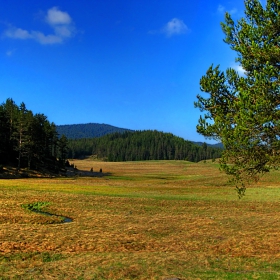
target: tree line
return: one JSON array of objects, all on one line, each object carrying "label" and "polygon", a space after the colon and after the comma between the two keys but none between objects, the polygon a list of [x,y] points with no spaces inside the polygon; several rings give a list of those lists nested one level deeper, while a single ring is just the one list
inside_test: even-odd
[{"label": "tree line", "polygon": [[43,114],[35,114],[30,110],[28,110],[23,102],[18,107],[12,99],[7,99],[4,103],[0,105],[0,165],[10,165],[15,166],[19,169],[24,168],[39,170],[48,170],[58,172],[62,168],[64,168],[67,156],[67,149],[68,139],[64,136],[58,138],[55,124],[48,121],[47,117]]},{"label": "tree line", "polygon": [[222,149],[209,146],[205,143],[200,146],[169,133],[148,130],[146,131],[141,131],[118,133],[109,134],[99,138],[89,138],[69,140],[69,147],[68,158],[82,158],[93,155],[100,159],[104,159],[110,161],[126,161],[149,160],[186,160],[194,162],[209,159],[215,159],[221,156]]}]

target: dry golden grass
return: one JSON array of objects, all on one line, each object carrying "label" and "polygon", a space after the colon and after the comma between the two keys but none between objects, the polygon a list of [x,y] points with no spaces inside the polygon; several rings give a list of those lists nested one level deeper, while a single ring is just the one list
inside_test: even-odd
[{"label": "dry golden grass", "polygon": [[[209,162],[196,164],[179,161],[163,161],[114,163],[85,160],[72,162],[81,170],[88,171],[92,168],[96,171],[103,170],[102,174],[97,172],[95,177],[71,177],[67,178],[0,180],[0,279],[164,279],[174,277],[184,279],[280,279],[280,222],[278,216],[280,210],[278,181],[280,177],[277,171],[262,179],[259,184],[248,189],[245,198],[239,200],[233,186],[228,184],[226,176],[220,172],[216,163]],[[57,217],[44,216],[24,210],[20,205],[37,201],[51,202],[46,211],[73,218],[73,223],[58,224]],[[83,171],[78,171],[78,175],[84,175]]]}]

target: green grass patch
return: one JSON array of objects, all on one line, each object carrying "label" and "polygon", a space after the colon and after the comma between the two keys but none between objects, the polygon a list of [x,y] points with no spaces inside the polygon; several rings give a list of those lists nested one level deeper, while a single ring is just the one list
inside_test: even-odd
[{"label": "green grass patch", "polygon": [[23,204],[20,206],[24,209],[26,209],[34,212],[38,211],[42,211],[42,209],[48,206],[49,204],[50,206],[50,202],[46,202],[40,201],[41,202],[36,202],[27,204]]}]

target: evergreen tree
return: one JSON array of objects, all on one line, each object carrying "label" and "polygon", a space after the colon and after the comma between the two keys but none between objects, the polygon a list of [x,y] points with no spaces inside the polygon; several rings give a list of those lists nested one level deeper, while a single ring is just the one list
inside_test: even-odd
[{"label": "evergreen tree", "polygon": [[9,136],[10,132],[9,125],[8,117],[5,110],[3,105],[1,106],[0,107],[0,164],[8,163],[7,162],[7,161],[9,157],[9,149],[8,151],[9,143]]},{"label": "evergreen tree", "polygon": [[18,159],[17,157],[18,165],[18,169],[20,169],[21,165],[22,158],[26,156],[28,153],[28,146],[30,142],[29,128],[30,124],[30,117],[33,117],[31,112],[27,110],[25,105],[22,101],[18,110],[17,115],[17,119],[15,125],[15,130],[14,134],[16,139],[16,144],[15,149],[18,153]]},{"label": "evergreen tree", "polygon": [[262,6],[259,0],[245,0],[245,17],[235,22],[227,12],[222,27],[226,37],[224,41],[237,53],[237,61],[245,72],[245,76],[240,76],[235,69],[227,69],[225,73],[217,67],[211,66],[200,82],[201,90],[209,94],[208,99],[199,95],[195,106],[206,112],[204,116],[200,118],[197,127],[197,131],[205,136],[214,138],[222,142],[225,148],[221,162],[221,166],[227,174],[232,175],[237,184],[237,189],[240,195],[244,194],[246,184],[254,180],[258,180],[260,175],[279,165],[280,156],[280,114],[279,110],[280,98],[280,86],[279,82],[280,72],[280,4],[279,0],[267,0],[266,7]]},{"label": "evergreen tree", "polygon": [[[0,164],[10,164],[15,166],[19,169],[25,167],[38,169],[57,170],[59,165],[63,166],[66,159],[67,147],[66,149],[67,139],[63,138],[60,142],[60,146],[58,148],[58,138],[55,124],[48,121],[46,116],[42,114],[37,114],[33,115],[32,111],[28,110],[23,102],[18,107],[12,99],[7,99],[6,102],[0,105]],[[58,162],[57,157],[58,151],[60,154],[60,161]]]},{"label": "evergreen tree", "polygon": [[59,160],[63,167],[64,167],[64,165],[66,161],[68,153],[68,141],[65,135],[61,135],[63,136],[58,140],[58,148]]},{"label": "evergreen tree", "polygon": [[18,108],[14,101],[10,98],[5,101],[7,102],[2,105],[6,116],[7,123],[8,129],[6,137],[8,141],[7,140],[7,145],[6,150],[7,148],[7,153],[8,159],[7,157],[6,161],[13,164],[16,162],[16,154],[17,154],[14,148],[17,146],[16,142],[17,140],[15,136],[16,134],[16,123],[18,112]]}]

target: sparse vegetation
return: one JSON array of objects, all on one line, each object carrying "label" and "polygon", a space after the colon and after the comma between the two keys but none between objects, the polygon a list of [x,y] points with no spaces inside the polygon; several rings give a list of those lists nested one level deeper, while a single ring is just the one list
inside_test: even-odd
[{"label": "sparse vegetation", "polygon": [[42,209],[43,208],[51,204],[49,203],[51,202],[33,202],[35,203],[24,204],[20,205],[22,206],[22,208],[32,211],[41,211]]}]

